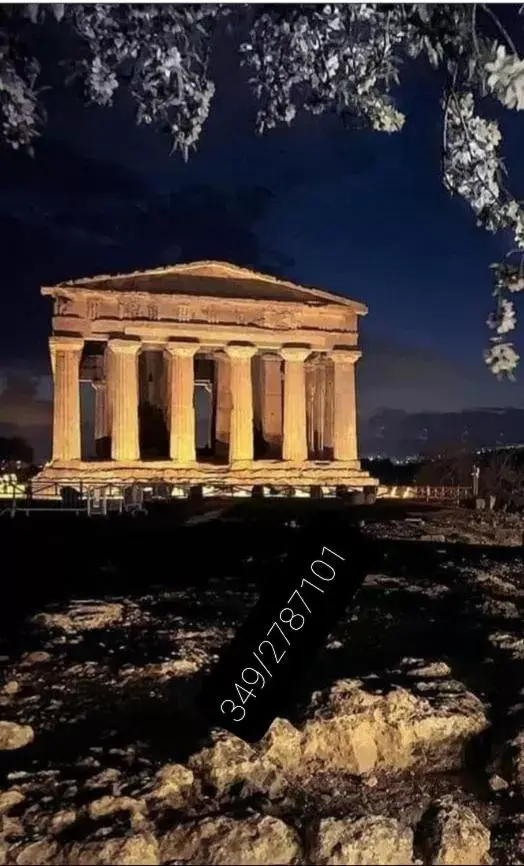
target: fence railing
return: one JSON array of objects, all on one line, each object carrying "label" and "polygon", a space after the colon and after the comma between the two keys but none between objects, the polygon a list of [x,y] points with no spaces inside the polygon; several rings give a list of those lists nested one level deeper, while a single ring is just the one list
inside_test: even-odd
[{"label": "fence railing", "polygon": [[399,485],[381,486],[377,489],[377,498],[412,499],[420,501],[445,501],[456,502],[470,497],[474,494],[472,487],[462,486],[429,486],[417,485],[411,486]]},{"label": "fence railing", "polygon": [[[0,514],[30,513],[36,511],[64,511],[91,515],[115,512],[145,512],[145,501],[165,501],[189,497],[193,493],[204,498],[219,497],[251,497],[254,492],[253,484],[245,487],[236,486],[220,481],[197,485],[178,485],[159,482],[153,483],[130,479],[118,482],[87,479],[75,479],[68,478],[61,480],[3,481],[0,487]],[[431,502],[457,502],[472,496],[472,488],[463,486],[380,485],[375,492],[378,499],[396,499]],[[263,486],[260,491],[262,496],[308,498],[314,495],[329,498],[337,495],[337,487],[319,487],[314,494],[312,487]]]}]

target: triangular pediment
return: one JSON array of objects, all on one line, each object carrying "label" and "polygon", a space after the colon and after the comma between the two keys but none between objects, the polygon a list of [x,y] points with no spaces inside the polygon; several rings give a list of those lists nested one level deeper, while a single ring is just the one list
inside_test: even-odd
[{"label": "triangular pediment", "polygon": [[334,304],[352,308],[357,315],[367,314],[367,306],[342,295],[297,284],[230,263],[214,261],[199,261],[126,274],[104,275],[61,283],[53,287],[42,287],[42,294],[55,295],[64,290],[72,294],[83,291],[102,293],[129,293],[145,295],[184,295],[233,299],[247,299],[302,303],[309,305],[319,305]]}]

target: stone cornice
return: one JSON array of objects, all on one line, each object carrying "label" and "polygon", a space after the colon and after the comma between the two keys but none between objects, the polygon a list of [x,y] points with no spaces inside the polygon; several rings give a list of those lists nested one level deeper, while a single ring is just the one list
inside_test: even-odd
[{"label": "stone cornice", "polygon": [[[111,289],[111,282],[120,282],[125,281],[138,283],[141,278],[182,277],[204,279],[223,279],[225,284],[229,278],[239,282],[246,281],[246,294],[249,290],[248,282],[256,282],[263,286],[270,286],[276,290],[280,288],[287,292],[295,292],[304,296],[296,302],[302,305],[329,305],[350,308],[357,315],[367,315],[367,306],[347,297],[323,290],[309,287],[223,262],[204,261],[133,272],[128,274],[104,275],[63,282],[53,286],[42,286],[41,294],[54,297],[76,297],[89,295],[99,297],[130,295],[136,297],[141,296],[149,299],[182,297],[178,293],[168,292],[150,292],[131,289],[128,292],[124,290]],[[213,293],[206,295],[201,291],[197,297],[217,298]],[[234,301],[248,300],[241,298],[226,298]],[[249,300],[258,300],[255,296]]]}]

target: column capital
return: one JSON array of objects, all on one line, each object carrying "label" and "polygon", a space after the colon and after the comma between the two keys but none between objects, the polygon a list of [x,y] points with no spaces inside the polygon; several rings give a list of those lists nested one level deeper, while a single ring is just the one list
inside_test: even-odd
[{"label": "column capital", "polygon": [[353,365],[362,357],[362,353],[360,350],[344,349],[333,349],[328,356],[334,363]]},{"label": "column capital", "polygon": [[252,345],[246,345],[228,344],[223,347],[223,350],[229,358],[236,359],[243,359],[247,360],[252,358],[258,350],[256,346]]},{"label": "column capital", "polygon": [[165,352],[172,357],[193,357],[201,346],[198,342],[180,341],[170,341],[164,345]]},{"label": "column capital", "polygon": [[51,352],[63,351],[80,352],[84,347],[85,341],[83,337],[65,336],[53,336],[49,338],[49,345]]},{"label": "column capital", "polygon": [[313,351],[310,347],[296,346],[285,346],[280,349],[280,356],[287,362],[298,362],[303,363]]},{"label": "column capital", "polygon": [[114,339],[109,339],[107,344],[109,349],[113,352],[119,354],[137,354],[141,347],[141,341],[137,340],[128,340],[120,338],[112,338]]}]

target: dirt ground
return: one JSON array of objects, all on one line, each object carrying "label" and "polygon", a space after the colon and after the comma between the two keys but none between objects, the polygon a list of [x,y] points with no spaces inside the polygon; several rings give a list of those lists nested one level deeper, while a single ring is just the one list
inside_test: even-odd
[{"label": "dirt ground", "polygon": [[210,729],[193,708],[203,680],[272,577],[272,570],[304,523],[307,506],[280,505],[262,510],[218,504],[149,518],[6,518],[0,525],[3,552],[0,669],[0,863],[320,863],[524,863],[524,585],[521,517],[476,514],[470,511],[380,505],[346,512],[376,543],[376,557],[368,578],[263,740],[251,746],[220,729]]}]

